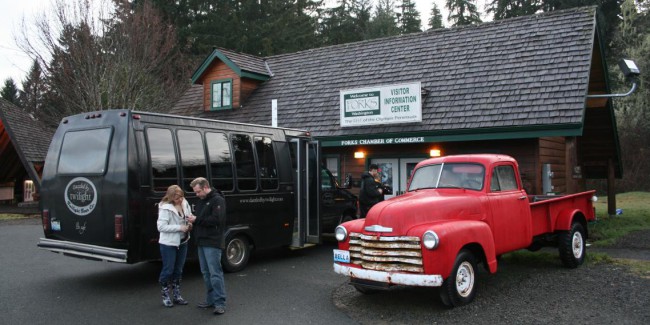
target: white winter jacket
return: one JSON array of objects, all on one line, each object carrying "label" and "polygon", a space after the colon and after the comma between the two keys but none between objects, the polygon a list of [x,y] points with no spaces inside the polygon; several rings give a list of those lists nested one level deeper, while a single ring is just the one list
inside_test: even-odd
[{"label": "white winter jacket", "polygon": [[[179,214],[172,203],[159,204],[159,210],[157,222],[157,228],[160,234],[158,243],[170,246],[179,246],[185,235],[181,230],[181,226],[186,224],[184,219]],[[187,200],[183,199],[182,205],[184,217],[191,215],[191,208]],[[189,231],[187,237],[189,240]]]}]

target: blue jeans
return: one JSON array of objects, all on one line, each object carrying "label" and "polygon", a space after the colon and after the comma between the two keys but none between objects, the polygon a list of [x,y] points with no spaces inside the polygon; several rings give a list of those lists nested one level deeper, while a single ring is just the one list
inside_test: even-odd
[{"label": "blue jeans", "polygon": [[212,306],[226,307],[226,296],[224,278],[221,262],[221,258],[222,250],[216,247],[198,246],[198,251],[201,273],[202,273],[206,290],[206,302]]},{"label": "blue jeans", "polygon": [[162,261],[162,269],[159,277],[159,281],[161,284],[165,284],[171,281],[180,280],[182,277],[183,268],[185,263],[188,243],[184,243],[178,247],[159,244]]}]

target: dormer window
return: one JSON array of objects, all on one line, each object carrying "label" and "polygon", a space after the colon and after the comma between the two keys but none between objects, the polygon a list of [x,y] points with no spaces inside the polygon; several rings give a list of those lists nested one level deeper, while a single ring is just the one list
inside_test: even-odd
[{"label": "dormer window", "polygon": [[211,82],[211,110],[232,109],[232,86],[233,84],[232,79],[223,79],[221,80],[216,80]]}]

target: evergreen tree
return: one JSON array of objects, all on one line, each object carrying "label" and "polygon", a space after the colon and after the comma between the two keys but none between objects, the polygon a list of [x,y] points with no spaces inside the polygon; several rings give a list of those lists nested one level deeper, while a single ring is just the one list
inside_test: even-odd
[{"label": "evergreen tree", "polygon": [[444,28],[443,22],[443,18],[440,10],[435,2],[434,1],[432,8],[428,24],[429,28],[434,29]]},{"label": "evergreen tree", "polygon": [[[34,60],[26,78],[22,83],[22,92],[20,93],[19,100],[20,106],[24,108],[28,112],[32,113],[36,116],[42,116],[43,109],[46,105],[46,89],[47,91],[46,82],[42,70],[38,61]],[[58,120],[53,122],[58,124]]]},{"label": "evergreen tree", "polygon": [[1,91],[0,92],[0,97],[16,105],[18,105],[18,97],[19,91],[13,79],[11,78],[7,78]]},{"label": "evergreen tree", "polygon": [[352,0],[337,0],[338,6],[324,10],[324,17],[320,25],[320,35],[324,45],[332,45],[341,44],[363,40],[363,35],[359,35],[350,31],[356,30],[355,21],[352,9]]},{"label": "evergreen tree", "polygon": [[375,8],[375,12],[370,24],[370,39],[386,37],[392,36],[401,34],[397,22],[397,17],[394,10],[394,0],[379,0]]},{"label": "evergreen tree", "polygon": [[487,12],[493,14],[494,20],[498,20],[515,17],[535,14],[541,7],[541,0],[492,0],[487,6]]},{"label": "evergreen tree", "polygon": [[421,32],[421,23],[420,14],[415,7],[415,3],[410,0],[402,0],[401,13],[401,30],[403,34],[411,33],[416,32]]},{"label": "evergreen tree", "polygon": [[474,0],[446,0],[446,7],[449,12],[448,20],[452,23],[453,26],[462,26],[467,25],[476,24],[481,22],[480,15],[478,11]]}]

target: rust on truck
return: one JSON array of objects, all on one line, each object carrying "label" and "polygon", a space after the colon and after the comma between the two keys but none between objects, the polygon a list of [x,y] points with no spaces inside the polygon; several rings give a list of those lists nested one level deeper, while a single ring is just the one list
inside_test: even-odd
[{"label": "rust on truck", "polygon": [[337,227],[335,234],[340,246],[334,252],[334,272],[350,277],[350,283],[363,293],[396,285],[438,287],[443,305],[460,306],[471,302],[475,297],[477,265],[482,264],[489,272],[496,272],[497,256],[520,249],[536,250],[544,246],[557,246],[563,264],[571,268],[579,266],[584,260],[588,232],[587,223],[596,218],[592,200],[594,191],[558,196],[533,196],[526,193],[522,186],[517,162],[510,156],[493,154],[437,157],[420,162],[413,171],[406,193],[378,204],[371,209],[365,219],[350,221]]}]

